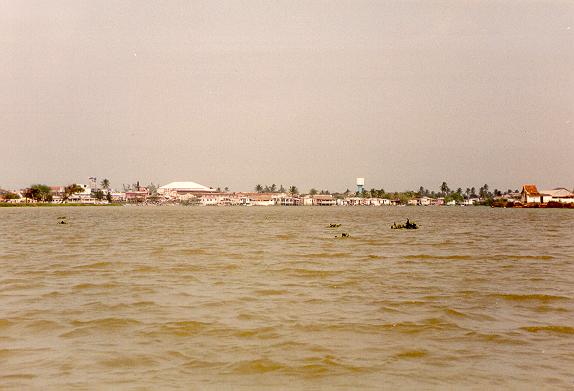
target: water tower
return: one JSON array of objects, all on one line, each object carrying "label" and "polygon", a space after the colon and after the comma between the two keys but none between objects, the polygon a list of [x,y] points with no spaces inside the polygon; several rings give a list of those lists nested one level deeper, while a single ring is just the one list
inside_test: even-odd
[{"label": "water tower", "polygon": [[360,195],[364,190],[364,178],[356,178],[357,191]]},{"label": "water tower", "polygon": [[89,177],[89,184],[90,188],[94,191],[97,190],[97,178],[95,177]]}]

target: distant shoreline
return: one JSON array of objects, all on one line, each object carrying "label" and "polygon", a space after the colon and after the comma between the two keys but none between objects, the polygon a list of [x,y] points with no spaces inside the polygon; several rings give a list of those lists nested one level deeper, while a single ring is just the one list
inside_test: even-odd
[{"label": "distant shoreline", "polygon": [[93,204],[71,203],[14,203],[8,203],[4,202],[4,203],[0,202],[0,207],[65,207],[69,206],[76,207],[101,207],[120,206],[124,205],[119,203],[97,204]]}]

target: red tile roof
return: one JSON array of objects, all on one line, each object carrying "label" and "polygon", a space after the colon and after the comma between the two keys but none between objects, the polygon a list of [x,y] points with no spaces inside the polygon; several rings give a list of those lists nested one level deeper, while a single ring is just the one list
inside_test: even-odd
[{"label": "red tile roof", "polygon": [[522,192],[524,192],[528,195],[533,196],[539,196],[540,194],[536,186],[537,185],[531,184],[527,184],[523,186]]}]

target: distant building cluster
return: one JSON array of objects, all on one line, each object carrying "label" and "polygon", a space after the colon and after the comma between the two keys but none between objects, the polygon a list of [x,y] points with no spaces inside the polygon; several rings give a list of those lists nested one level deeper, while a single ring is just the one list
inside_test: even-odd
[{"label": "distant building cluster", "polygon": [[564,188],[556,188],[549,190],[538,190],[536,185],[532,184],[527,184],[522,186],[522,190],[520,196],[520,202],[525,205],[532,204],[547,204],[552,202],[566,204],[574,204],[574,193]]},{"label": "distant building cluster", "polygon": [[[97,187],[96,178],[90,178],[90,185],[82,184],[67,186],[56,186],[34,185],[40,188],[33,194],[30,188],[10,191],[0,189],[0,202],[21,203],[32,203],[36,202],[53,203],[98,204],[112,203],[166,205],[177,204],[211,206],[336,206],[377,206],[394,205],[429,206],[470,205],[485,204],[486,200],[482,197],[431,197],[409,192],[407,197],[402,193],[388,193],[378,197],[370,194],[382,194],[375,191],[368,192],[364,191],[364,178],[357,178],[357,193],[350,192],[331,194],[299,194],[295,192],[236,192],[222,191],[193,182],[173,182],[160,187],[133,185],[122,191],[114,191],[109,188],[109,182],[105,181],[105,193]],[[522,190],[495,195],[490,201],[493,206],[535,207],[556,204],[561,205],[574,206],[574,193],[564,188],[539,191],[534,184],[523,185]]]}]

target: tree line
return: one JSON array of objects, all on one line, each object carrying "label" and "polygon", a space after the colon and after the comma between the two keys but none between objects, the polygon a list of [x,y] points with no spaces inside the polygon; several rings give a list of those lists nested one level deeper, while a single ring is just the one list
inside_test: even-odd
[{"label": "tree line", "polygon": [[[38,202],[53,202],[54,198],[54,195],[50,187],[44,184],[33,184],[24,190],[22,194],[26,201],[31,200]],[[100,200],[106,199],[110,204],[112,201],[110,182],[108,179],[103,179],[100,183],[102,189],[92,189],[92,196],[97,199]],[[64,187],[61,197],[60,203],[64,203],[68,200],[75,194],[83,192],[84,188],[79,185],[74,183]],[[10,193],[4,196],[5,199],[19,199],[18,194]]]},{"label": "tree line", "polygon": [[264,185],[258,184],[257,184],[254,189],[257,193],[283,193],[298,194],[299,192],[298,188],[296,186],[292,185],[290,186],[288,190],[286,190],[282,184],[281,184],[278,188],[276,184],[268,185],[262,186]]},{"label": "tree line", "polygon": [[[336,198],[343,198],[351,196],[366,198],[377,198],[396,199],[405,202],[416,197],[445,198],[446,202],[453,200],[459,202],[473,198],[489,199],[519,191],[509,189],[502,191],[498,189],[491,191],[489,185],[485,184],[477,190],[475,187],[468,187],[464,190],[460,187],[453,191],[449,186],[445,180],[439,186],[437,191],[427,189],[421,185],[418,191],[410,190],[399,192],[386,192],[383,188],[379,189],[372,188],[369,190],[365,189],[361,192],[352,192],[348,189],[342,193],[336,192],[332,193],[328,190],[318,190],[315,188],[311,188],[308,193],[309,195],[324,194],[331,194]],[[257,184],[254,189],[259,193],[285,193],[298,194],[299,192],[295,186],[291,186],[288,191],[281,184],[278,188],[276,184],[266,185]]]}]

